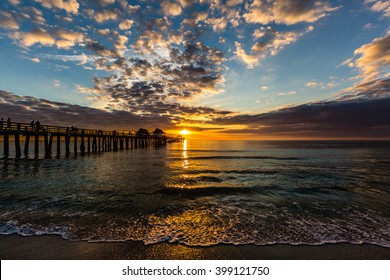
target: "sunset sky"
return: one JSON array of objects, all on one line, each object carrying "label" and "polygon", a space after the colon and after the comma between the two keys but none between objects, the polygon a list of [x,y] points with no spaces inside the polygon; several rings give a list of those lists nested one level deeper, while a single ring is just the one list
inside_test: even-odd
[{"label": "sunset sky", "polygon": [[110,129],[137,130],[142,127],[152,130],[159,127],[173,134],[185,128],[191,131],[189,138],[202,139],[390,139],[390,1],[366,0],[347,1],[273,0],[192,0],[136,1],[114,0],[1,0],[0,8],[0,116],[24,122],[38,119],[44,124]]}]

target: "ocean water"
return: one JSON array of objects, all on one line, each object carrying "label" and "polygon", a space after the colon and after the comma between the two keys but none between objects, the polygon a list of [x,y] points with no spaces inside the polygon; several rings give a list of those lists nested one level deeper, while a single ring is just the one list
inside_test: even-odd
[{"label": "ocean water", "polygon": [[343,242],[358,244],[366,243],[390,247],[390,142],[259,141],[187,141],[183,143],[172,143],[165,147],[128,150],[57,159],[30,158],[0,160],[0,234],[17,234],[25,236],[55,234],[69,240],[83,240],[93,242],[115,242],[134,240],[150,244],[162,242],[179,243],[195,246],[206,246],[218,244],[308,244],[312,245]]}]

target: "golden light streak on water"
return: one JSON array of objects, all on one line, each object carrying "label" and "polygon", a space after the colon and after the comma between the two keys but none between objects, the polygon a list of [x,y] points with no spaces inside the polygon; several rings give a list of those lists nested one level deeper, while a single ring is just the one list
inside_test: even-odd
[{"label": "golden light streak on water", "polygon": [[189,168],[189,164],[187,152],[187,140],[184,140],[183,145],[183,154],[182,152],[183,157],[183,161],[182,166],[184,169],[188,169]]}]

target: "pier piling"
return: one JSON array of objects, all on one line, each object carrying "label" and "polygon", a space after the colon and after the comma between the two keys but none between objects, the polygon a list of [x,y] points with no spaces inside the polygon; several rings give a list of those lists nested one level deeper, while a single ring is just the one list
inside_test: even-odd
[{"label": "pier piling", "polygon": [[57,157],[59,157],[61,153],[61,137],[59,133],[57,136]]},{"label": "pier piling", "polygon": [[14,134],[15,150],[15,156],[16,158],[20,158],[21,157],[21,153],[20,136],[19,131],[18,131]]},{"label": "pier piling", "polygon": [[70,154],[70,136],[68,135],[65,136],[65,140],[66,156],[68,157]]},{"label": "pier piling", "polygon": [[83,156],[85,153],[85,147],[84,134],[82,134],[81,138],[80,151]]},{"label": "pier piling", "polygon": [[75,133],[74,138],[74,155],[76,156],[78,151],[77,142],[77,136]]},{"label": "pier piling", "polygon": [[27,157],[29,149],[30,134],[27,134],[25,138],[24,153]]},{"label": "pier piling", "polygon": [[39,134],[35,134],[34,144],[35,148],[34,149],[34,153],[35,157],[38,157],[39,155]]},{"label": "pier piling", "polygon": [[6,131],[4,134],[4,153],[3,151],[4,158],[8,158],[9,154],[9,135]]}]

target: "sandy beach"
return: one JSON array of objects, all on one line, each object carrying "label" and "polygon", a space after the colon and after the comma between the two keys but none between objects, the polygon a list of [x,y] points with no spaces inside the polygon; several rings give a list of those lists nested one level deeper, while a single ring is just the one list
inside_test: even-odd
[{"label": "sandy beach", "polygon": [[43,236],[25,237],[14,235],[2,235],[0,238],[0,256],[1,260],[12,259],[50,259],[54,260],[71,259],[155,259],[193,259],[197,260],[208,259],[244,259],[299,260],[308,259],[341,260],[348,259],[357,260],[359,259],[364,260],[371,259],[375,260],[386,259],[390,259],[390,248],[383,247],[365,244],[363,245],[341,244],[330,244],[318,246],[309,246],[275,245],[265,246],[243,245],[238,246],[230,245],[222,245],[206,247],[191,247],[178,244],[171,244],[163,243],[145,246],[142,242],[135,242],[131,241],[121,242],[104,242],[100,243],[80,242],[67,241],[58,236]]}]

